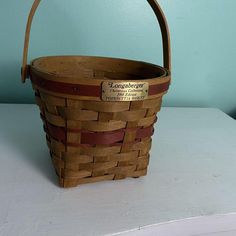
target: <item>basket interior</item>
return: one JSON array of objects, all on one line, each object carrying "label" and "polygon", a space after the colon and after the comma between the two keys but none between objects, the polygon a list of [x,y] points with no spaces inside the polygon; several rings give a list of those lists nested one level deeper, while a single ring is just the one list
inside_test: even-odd
[{"label": "basket interior", "polygon": [[36,59],[32,62],[32,67],[37,70],[44,73],[55,75],[59,77],[86,78],[92,79],[97,78],[109,79],[120,80],[129,80],[148,79],[160,77],[163,77],[167,75],[167,70],[159,66],[153,64],[137,61],[128,60],[124,59],[108,58],[99,57],[81,56],[52,56],[48,57],[43,57]]}]

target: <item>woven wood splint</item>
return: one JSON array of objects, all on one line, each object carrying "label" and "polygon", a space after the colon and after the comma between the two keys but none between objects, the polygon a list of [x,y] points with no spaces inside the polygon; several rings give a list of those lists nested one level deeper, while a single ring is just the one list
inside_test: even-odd
[{"label": "woven wood splint", "polygon": [[150,157],[149,153],[151,146],[151,137],[154,131],[154,125],[157,121],[157,113],[160,109],[163,95],[167,93],[171,78],[171,64],[169,31],[165,17],[158,3],[154,0],[148,0],[159,21],[163,39],[164,67],[143,62],[121,59],[99,57],[77,56],[58,56],[44,57],[33,60],[30,65],[27,65],[27,58],[32,19],[41,0],[35,0],[29,16],[26,32],[22,71],[22,77],[23,83],[29,76],[35,91],[36,102],[39,106],[49,149],[54,166],[59,179],[60,187],[74,187],[80,184],[95,182],[105,180],[112,180],[123,179],[127,177],[138,177],[146,175]]}]

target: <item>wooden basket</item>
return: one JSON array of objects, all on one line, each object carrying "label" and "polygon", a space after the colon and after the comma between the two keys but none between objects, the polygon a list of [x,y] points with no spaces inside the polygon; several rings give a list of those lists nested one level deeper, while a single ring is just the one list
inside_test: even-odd
[{"label": "wooden basket", "polygon": [[164,67],[142,62],[121,59],[83,56],[58,56],[44,57],[33,60],[30,65],[27,65],[28,49],[32,19],[41,0],[35,0],[29,15],[25,38],[25,42],[22,71],[22,81],[25,82],[26,78],[30,77],[35,93],[37,103],[40,109],[52,161],[59,179],[60,187],[73,187],[81,184],[107,180],[115,180],[130,177],[146,176],[149,162],[149,153],[151,146],[151,137],[154,131],[154,125],[157,120],[156,114],[161,109],[162,97],[168,90],[170,82],[171,59],[170,52],[170,42],[168,26],[164,15],[156,0],[148,0],[158,19],[162,33],[164,58]]}]

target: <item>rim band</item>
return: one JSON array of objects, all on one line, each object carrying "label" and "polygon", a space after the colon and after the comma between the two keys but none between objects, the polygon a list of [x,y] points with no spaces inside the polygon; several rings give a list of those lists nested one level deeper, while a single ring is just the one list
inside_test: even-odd
[{"label": "rim band", "polygon": [[[33,84],[45,90],[57,93],[73,95],[77,96],[81,96],[100,97],[101,99],[102,94],[102,90],[101,86],[91,85],[73,84],[54,81],[44,79],[38,76],[31,75],[30,77]],[[170,81],[159,84],[149,86],[149,96],[161,94],[168,91],[170,85]]]}]

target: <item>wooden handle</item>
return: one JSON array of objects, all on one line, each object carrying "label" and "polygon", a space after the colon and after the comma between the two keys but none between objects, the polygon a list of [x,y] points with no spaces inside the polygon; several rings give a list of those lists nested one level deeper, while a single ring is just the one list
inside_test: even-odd
[{"label": "wooden handle", "polygon": [[[162,34],[163,48],[164,67],[169,70],[169,73],[171,70],[171,58],[170,41],[170,37],[168,25],[164,14],[159,4],[158,4],[156,0],[147,0],[150,5],[152,8],[159,22]],[[26,25],[25,39],[23,55],[22,72],[22,82],[25,82],[26,78],[29,76],[28,69],[29,69],[29,65],[27,65],[28,53],[30,35],[31,27],[34,15],[41,1],[42,0],[35,0],[32,7],[29,15],[28,18],[27,27]]]}]

